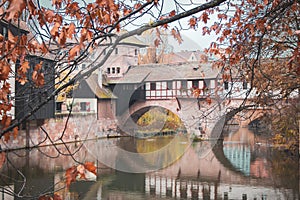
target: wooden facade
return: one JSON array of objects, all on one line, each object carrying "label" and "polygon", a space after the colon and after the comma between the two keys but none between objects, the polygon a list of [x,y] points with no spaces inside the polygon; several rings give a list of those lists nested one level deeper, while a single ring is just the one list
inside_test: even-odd
[{"label": "wooden facade", "polygon": [[[30,68],[28,72],[28,78],[30,81],[22,85],[17,81],[15,85],[15,119],[21,119],[35,107],[46,101],[46,98],[52,94],[55,88],[54,89],[55,82],[54,77],[55,73],[54,68],[55,70],[55,62],[51,60],[36,56],[27,55],[27,59],[29,62]],[[44,105],[35,113],[28,119],[32,120],[36,120],[43,119],[54,118],[55,114],[55,102],[53,96],[50,101],[49,101]],[[42,70],[44,74],[45,84],[41,87],[37,87],[31,82],[31,76],[34,66],[41,62],[43,62],[42,66]]]},{"label": "wooden facade", "polygon": [[193,91],[196,89],[200,89],[200,95],[207,95],[214,96],[217,83],[217,79],[195,79],[193,80],[176,80],[158,81],[146,82],[145,87],[146,100],[147,99],[168,99],[178,97],[189,97],[193,96]]}]

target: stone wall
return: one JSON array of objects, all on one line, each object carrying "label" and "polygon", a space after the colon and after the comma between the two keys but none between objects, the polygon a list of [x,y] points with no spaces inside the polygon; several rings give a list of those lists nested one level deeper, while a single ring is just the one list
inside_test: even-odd
[{"label": "stone wall", "polygon": [[[57,143],[68,142],[79,140],[92,139],[102,137],[106,137],[107,134],[111,134],[116,133],[117,129],[117,124],[115,120],[107,119],[97,119],[96,115],[78,115],[74,116],[71,116],[68,120],[67,116],[45,120],[43,124],[39,127],[35,125],[31,121],[29,128],[29,146],[31,147],[37,145],[49,145],[53,142]],[[19,130],[18,136],[15,138],[12,136],[8,142],[4,142],[3,139],[0,141],[1,149],[11,149],[22,148],[26,147],[26,130]]]}]

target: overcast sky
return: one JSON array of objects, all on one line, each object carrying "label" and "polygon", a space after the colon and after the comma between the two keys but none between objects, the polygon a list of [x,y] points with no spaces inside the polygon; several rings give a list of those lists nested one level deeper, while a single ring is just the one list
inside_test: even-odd
[{"label": "overcast sky", "polygon": [[[169,39],[169,43],[173,46],[175,51],[190,50],[202,50],[205,48],[209,47],[210,43],[216,39],[216,36],[202,36],[202,27],[199,27],[199,30],[195,31],[196,30],[190,29],[185,31],[181,31],[182,39],[183,37],[183,42],[182,44],[178,44],[178,42],[174,39],[172,37]],[[171,2],[170,4],[166,4],[163,9],[163,13],[168,13],[174,9],[174,6]],[[143,19],[137,21],[136,23],[140,25],[144,23],[148,23],[150,21],[150,17],[144,16]],[[52,3],[51,1],[46,0],[40,0],[41,4],[46,7],[51,7]],[[188,21],[189,18],[183,18],[180,23],[185,26],[187,25]],[[194,0],[193,2],[197,4],[205,2],[204,0]],[[182,1],[180,2],[185,3],[188,1],[184,0],[176,0],[178,1]],[[176,26],[179,24],[175,21],[172,25]],[[85,2],[92,2],[92,0],[88,0]],[[213,16],[211,16],[212,20],[211,25],[213,22]],[[192,6],[187,6],[184,8],[189,8]],[[81,2],[81,0],[76,1]],[[131,27],[133,28],[138,28],[136,27]]]}]

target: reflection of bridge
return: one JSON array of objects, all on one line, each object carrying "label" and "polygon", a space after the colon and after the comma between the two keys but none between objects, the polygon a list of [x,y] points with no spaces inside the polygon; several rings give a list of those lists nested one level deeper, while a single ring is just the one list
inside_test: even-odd
[{"label": "reflection of bridge", "polygon": [[[227,151],[227,156],[223,152],[224,147],[222,145],[214,147],[213,151],[203,151],[206,147],[201,147],[201,143],[198,143],[198,145],[188,150],[178,162],[167,168],[153,173],[147,174],[145,180],[145,190],[149,195],[161,197],[165,197],[191,199],[279,199],[287,199],[286,193],[291,193],[291,191],[275,189],[273,187],[273,180],[269,177],[254,177],[251,171],[253,166],[250,166],[250,156],[248,151],[239,151],[240,147],[239,145],[232,145],[232,152]],[[235,165],[235,159],[231,160],[233,156],[226,157],[229,155],[235,154],[235,156],[239,157],[240,166]],[[243,167],[240,169],[235,167]]]},{"label": "reflection of bridge", "polygon": [[[237,79],[229,81],[220,81],[219,76],[219,70],[213,70],[210,64],[188,63],[184,64],[164,65],[149,65],[132,67],[128,71],[121,79],[115,82],[110,82],[110,85],[115,95],[118,96],[117,105],[117,112],[119,125],[123,131],[130,133],[137,128],[136,121],[142,115],[152,107],[161,107],[169,110],[178,115],[181,119],[190,133],[198,134],[200,129],[210,136],[216,124],[223,124],[225,120],[224,116],[234,110],[232,117],[237,113],[237,107],[238,109],[249,91],[247,83],[242,80]],[[247,110],[235,118],[243,126],[260,116],[253,113],[253,110]],[[251,101],[247,100],[246,105],[250,105]]]}]

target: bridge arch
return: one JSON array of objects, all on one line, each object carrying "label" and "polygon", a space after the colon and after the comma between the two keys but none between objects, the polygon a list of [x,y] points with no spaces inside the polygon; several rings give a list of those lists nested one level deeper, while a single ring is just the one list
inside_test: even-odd
[{"label": "bridge arch", "polygon": [[[185,123],[184,122],[181,117],[178,107],[178,105],[177,101],[173,99],[169,99],[169,100],[160,101],[154,100],[149,100],[140,102],[136,102],[126,110],[123,114],[118,117],[118,121],[119,125],[120,126],[122,131],[124,131],[128,133],[133,133],[135,129],[139,128],[142,129],[151,128],[149,127],[141,127],[137,125],[137,122],[140,117],[148,111],[152,110],[150,109],[162,108],[166,110],[171,112],[179,117],[183,123]],[[163,126],[165,122],[161,121],[161,126]]]},{"label": "bridge arch", "polygon": [[228,121],[231,120],[235,121],[240,127],[246,127],[252,122],[256,120],[260,119],[265,115],[266,111],[265,109],[248,107],[246,106],[243,110],[243,108],[237,112],[229,113],[227,114],[228,118]]},{"label": "bridge arch", "polygon": [[[221,116],[224,111],[225,106],[221,105],[216,99],[212,99],[209,103],[206,98],[185,98],[159,99],[151,99],[144,101],[137,101],[130,106],[125,112],[118,116],[118,124],[121,129],[126,132],[130,132],[136,125],[137,118],[147,111],[150,107],[161,107],[166,109],[177,115],[182,121],[186,128],[187,132],[196,135],[200,135],[200,128],[209,138],[213,129],[217,134],[214,135],[214,138],[218,138],[220,134],[224,124],[224,120]],[[219,129],[214,128],[216,123],[221,124]],[[130,123],[127,123],[129,119]]]}]

